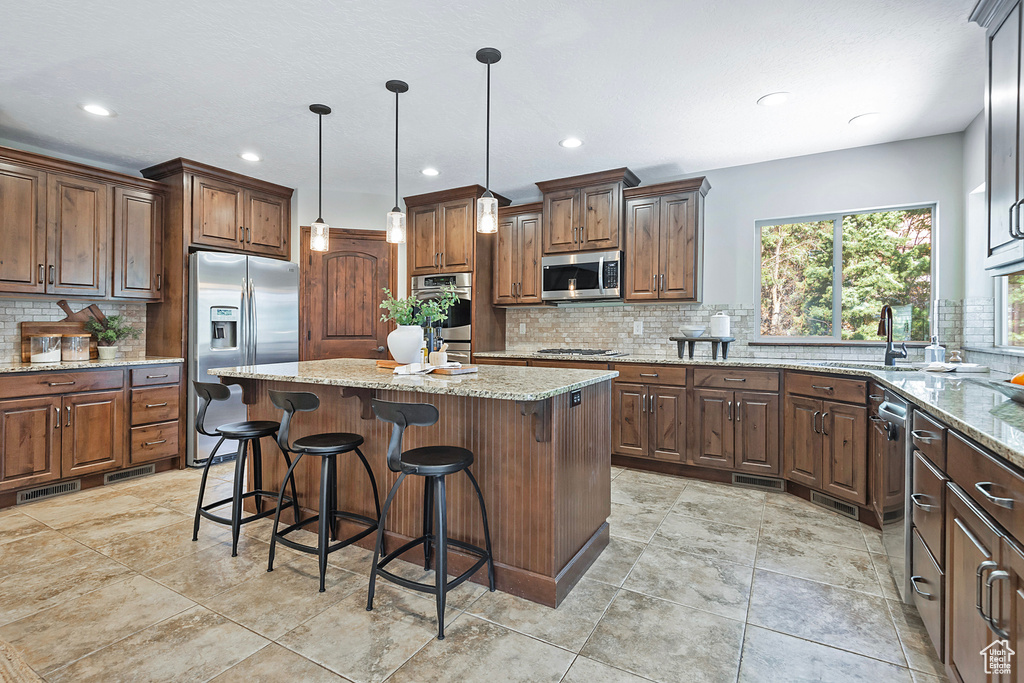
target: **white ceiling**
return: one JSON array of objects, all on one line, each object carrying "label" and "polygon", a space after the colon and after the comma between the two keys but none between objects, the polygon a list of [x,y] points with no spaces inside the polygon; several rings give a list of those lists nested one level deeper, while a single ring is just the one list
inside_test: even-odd
[{"label": "white ceiling", "polygon": [[[314,101],[329,104],[335,113],[325,119],[325,192],[389,194],[393,191],[393,95],[384,89],[386,79],[408,80],[411,91],[402,97],[402,196],[483,181],[485,68],[473,58],[478,47],[497,46],[504,57],[493,69],[492,188],[515,199],[535,197],[535,181],[628,165],[647,182],[708,169],[963,130],[982,108],[985,65],[983,30],[967,21],[974,0],[576,0],[377,0],[373,2],[282,2],[278,0],[30,2],[1,0],[0,15],[0,137],[135,170],[179,155],[315,192],[316,180],[316,118],[306,107]],[[779,89],[794,93],[789,105],[770,109],[754,105],[759,96]],[[99,120],[76,107],[96,101],[117,111],[116,118]],[[871,110],[883,114],[875,127],[848,126],[849,118]],[[572,134],[586,141],[580,149],[564,150],[556,142]],[[257,150],[265,159],[253,165],[238,158],[242,150]],[[418,170],[431,164],[442,175],[426,179]]]}]

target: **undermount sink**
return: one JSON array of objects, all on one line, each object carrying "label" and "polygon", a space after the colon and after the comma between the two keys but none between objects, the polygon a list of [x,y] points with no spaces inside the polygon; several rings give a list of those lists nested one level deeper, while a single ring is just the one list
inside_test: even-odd
[{"label": "undermount sink", "polygon": [[878,370],[881,371],[916,371],[917,368],[906,364],[891,366],[886,366],[880,362],[856,361],[844,362],[846,361],[816,361],[808,364],[820,367],[828,367],[848,369]]}]

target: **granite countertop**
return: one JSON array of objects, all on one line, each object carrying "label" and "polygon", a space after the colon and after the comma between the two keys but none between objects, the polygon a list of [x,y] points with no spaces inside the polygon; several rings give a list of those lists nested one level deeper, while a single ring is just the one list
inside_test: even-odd
[{"label": "granite countertop", "polygon": [[161,364],[183,363],[185,359],[178,357],[162,357],[148,356],[140,359],[130,359],[116,358],[112,360],[97,360],[50,363],[40,363],[12,362],[0,365],[0,374],[51,371],[124,367]]},{"label": "granite countertop", "polygon": [[790,359],[734,358],[727,361],[706,359],[684,359],[637,355],[614,357],[586,357],[575,355],[554,355],[512,351],[477,353],[480,358],[506,359],[584,360],[610,364],[635,363],[719,367],[743,367],[808,371],[870,379],[902,396],[906,400],[1020,468],[1024,468],[1024,405],[1012,401],[989,386],[989,380],[1002,380],[1010,377],[1002,373],[936,373],[908,369],[886,370],[868,363],[851,362],[848,367],[822,365],[822,361],[802,361]]},{"label": "granite countertop", "polygon": [[374,359],[331,359],[211,369],[208,374],[221,377],[274,381],[450,395],[516,401],[538,401],[618,377],[618,372],[606,370],[585,370],[481,365],[478,372],[460,375],[395,375],[388,369],[378,368]]}]

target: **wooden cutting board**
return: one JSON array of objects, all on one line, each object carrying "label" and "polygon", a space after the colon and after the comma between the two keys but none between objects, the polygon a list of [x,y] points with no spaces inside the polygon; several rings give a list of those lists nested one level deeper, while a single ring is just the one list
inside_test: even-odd
[{"label": "wooden cutting board", "polygon": [[437,368],[432,371],[432,374],[443,375],[459,375],[463,374],[476,373],[479,369],[477,365],[463,365],[458,368]]},{"label": "wooden cutting board", "polygon": [[393,369],[400,366],[402,364],[390,359],[380,359],[376,361],[377,368],[388,369]]},{"label": "wooden cutting board", "polygon": [[[20,322],[21,344],[21,362],[30,362],[31,354],[30,337],[49,334],[75,334],[86,333],[84,321],[64,321],[52,322]],[[94,336],[90,340],[90,359],[98,358],[97,343]]]}]

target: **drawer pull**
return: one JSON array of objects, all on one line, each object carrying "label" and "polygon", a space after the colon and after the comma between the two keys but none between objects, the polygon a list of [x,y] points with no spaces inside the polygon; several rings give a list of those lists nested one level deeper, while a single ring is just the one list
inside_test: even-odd
[{"label": "drawer pull", "polygon": [[937,510],[939,506],[923,503],[918,498],[925,499],[928,497],[923,494],[919,493],[912,493],[910,497],[914,506],[927,512]]},{"label": "drawer pull", "polygon": [[639,373],[639,376],[644,377],[659,377],[658,373]]},{"label": "drawer pull", "polygon": [[834,392],[834,388],[830,386],[826,386],[812,385],[812,389],[823,391],[830,393]]},{"label": "drawer pull", "polygon": [[156,445],[164,443],[166,443],[167,439],[163,439],[159,440],[147,442],[144,442],[144,446],[149,446]]},{"label": "drawer pull", "polygon": [[880,417],[876,415],[872,415],[868,417],[872,422],[881,423],[885,421]]},{"label": "drawer pull", "polygon": [[937,436],[929,432],[922,430],[912,430],[911,433],[913,438],[922,440],[923,441],[930,442],[938,438]]},{"label": "drawer pull", "polygon": [[146,377],[147,379],[158,378],[167,378],[168,374],[164,373],[166,374],[152,375],[147,375]]},{"label": "drawer pull", "polygon": [[161,402],[163,403],[146,404],[145,408],[165,407],[169,404],[166,402]]},{"label": "drawer pull", "polygon": [[910,579],[914,592],[926,599],[930,601],[935,599],[935,596],[933,594],[922,591],[918,586],[918,582],[927,583],[922,576],[911,576]]},{"label": "drawer pull", "polygon": [[884,399],[884,395],[869,395],[869,399],[873,402],[880,402]]},{"label": "drawer pull", "polygon": [[991,487],[995,485],[993,482],[977,482],[974,488],[987,498],[994,505],[1007,509],[1014,509],[1014,499],[995,496],[989,489]]},{"label": "drawer pull", "polygon": [[996,581],[1003,580],[1010,581],[1010,575],[1007,571],[999,569],[990,573],[986,581],[987,595],[988,617],[986,621],[990,629],[998,638],[1003,639],[1009,638],[1009,632],[1003,629],[998,626],[998,619],[993,614],[993,585]]},{"label": "drawer pull", "polygon": [[724,381],[737,382],[745,382],[747,378],[740,378],[726,377],[725,376]]},{"label": "drawer pull", "polygon": [[76,381],[67,381],[65,382],[48,382],[48,385],[52,387],[53,386],[59,386],[72,385],[76,384]]}]

